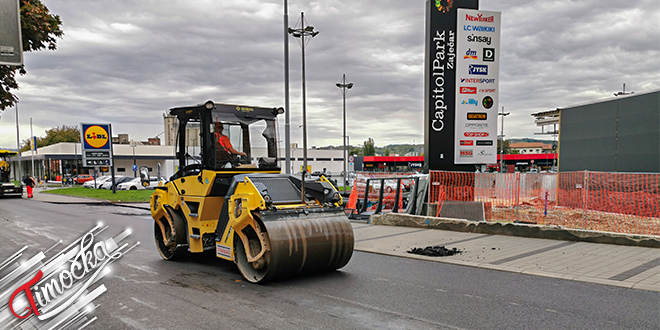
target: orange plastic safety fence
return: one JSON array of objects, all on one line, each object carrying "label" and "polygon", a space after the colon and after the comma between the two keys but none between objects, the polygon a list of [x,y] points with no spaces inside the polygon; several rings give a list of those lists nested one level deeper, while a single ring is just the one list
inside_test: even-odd
[{"label": "orange plastic safety fence", "polygon": [[470,173],[431,171],[430,179],[429,204],[435,206],[436,216],[440,212],[444,201],[479,201],[491,206],[493,221],[514,221],[552,225],[601,231],[648,235],[660,235],[660,174],[648,173],[569,172],[555,173]]}]

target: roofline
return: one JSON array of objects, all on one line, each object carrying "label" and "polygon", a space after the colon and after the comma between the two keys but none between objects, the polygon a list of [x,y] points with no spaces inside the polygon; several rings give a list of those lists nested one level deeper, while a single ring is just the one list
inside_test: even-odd
[{"label": "roofline", "polygon": [[660,92],[660,88],[654,90],[643,92],[638,93],[634,92],[624,95],[614,96],[603,99],[592,101],[580,103],[562,107],[557,107],[556,109],[552,110],[541,111],[536,113],[533,113],[532,116],[547,115],[551,114],[553,112],[558,112],[564,109],[573,108],[588,105],[606,102],[611,101],[618,99],[632,97],[636,96],[649,94],[656,93]]}]

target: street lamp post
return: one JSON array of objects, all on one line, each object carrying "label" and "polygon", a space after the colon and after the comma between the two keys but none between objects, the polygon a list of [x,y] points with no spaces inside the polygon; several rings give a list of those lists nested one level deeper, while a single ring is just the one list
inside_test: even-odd
[{"label": "street lamp post", "polygon": [[133,164],[134,178],[137,177],[136,170],[136,163],[135,152],[135,148],[137,145],[137,144],[133,139],[130,144],[133,150]]},{"label": "street lamp post", "polygon": [[301,39],[302,57],[302,98],[303,142],[303,176],[301,193],[303,202],[305,200],[304,181],[307,170],[307,137],[306,114],[306,98],[305,65],[305,51],[306,37],[314,38],[319,32],[314,30],[313,26],[306,25],[303,12],[301,12],[300,28],[294,29],[289,27],[287,31],[294,37]]},{"label": "street lamp post", "polygon": [[346,132],[347,134],[346,123],[346,90],[353,88],[353,83],[347,83],[345,74],[343,74],[342,80],[340,83],[336,83],[336,86],[341,89],[343,97],[343,145],[344,149],[343,154],[344,183],[344,191],[346,191],[347,183],[347,160],[348,154],[346,136],[347,138]]},{"label": "street lamp post", "polygon": [[509,115],[511,113],[505,113],[504,110],[504,106],[502,106],[502,112],[498,113],[498,115],[502,116],[501,123],[501,148],[500,155],[501,153],[500,166],[500,172],[503,172],[505,164],[504,159],[504,136],[503,132],[504,124],[504,117]]},{"label": "street lamp post", "polygon": [[285,88],[285,171],[288,175],[292,173],[291,168],[290,125],[290,112],[289,89],[289,58],[288,19],[288,1],[284,0],[284,53],[285,63],[284,74],[285,82],[284,80]]}]

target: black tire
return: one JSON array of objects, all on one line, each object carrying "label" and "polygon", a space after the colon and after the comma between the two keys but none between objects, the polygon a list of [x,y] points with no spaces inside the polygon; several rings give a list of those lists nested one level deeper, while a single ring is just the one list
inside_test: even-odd
[{"label": "black tire", "polygon": [[128,189],[133,190],[137,190],[137,188],[138,187],[132,186]]},{"label": "black tire", "polygon": [[156,246],[161,257],[165,260],[172,261],[179,260],[185,253],[184,248],[172,247],[167,247],[163,240],[161,231],[158,223],[154,221],[154,233]]}]

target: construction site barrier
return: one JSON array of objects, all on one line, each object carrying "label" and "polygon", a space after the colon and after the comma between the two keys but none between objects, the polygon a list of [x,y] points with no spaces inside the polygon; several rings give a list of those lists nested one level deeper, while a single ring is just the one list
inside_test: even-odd
[{"label": "construction site barrier", "polygon": [[429,212],[435,209],[434,215],[439,215],[445,201],[481,202],[489,212],[488,220],[518,222],[553,225],[608,232],[648,235],[660,235],[660,174],[652,173],[616,173],[583,171],[579,172],[545,173],[477,173],[430,171]]},{"label": "construction site barrier", "polygon": [[414,211],[414,205],[416,201],[416,192],[418,178],[411,176],[407,173],[380,173],[358,172],[352,186],[351,193],[345,208],[346,213],[352,218],[368,218],[369,215],[374,214],[390,212],[400,212],[404,211],[409,212]]}]

